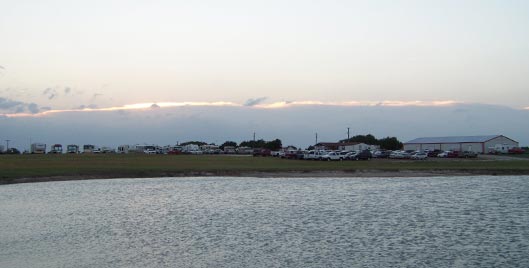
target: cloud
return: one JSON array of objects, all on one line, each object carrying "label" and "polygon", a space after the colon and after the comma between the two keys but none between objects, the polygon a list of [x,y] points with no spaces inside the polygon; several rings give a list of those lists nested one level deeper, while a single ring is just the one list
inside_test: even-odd
[{"label": "cloud", "polygon": [[65,89],[64,87],[64,94],[66,95],[70,93],[71,92],[71,88],[70,87],[66,87]]},{"label": "cloud", "polygon": [[0,66],[0,69],[4,69],[4,70],[6,69],[2,66]]},{"label": "cloud", "polygon": [[96,99],[98,97],[104,95],[100,93],[94,93],[92,97],[92,99]]},{"label": "cloud", "polygon": [[39,109],[38,105],[34,103],[30,103],[27,107],[27,109],[31,112],[29,113],[35,114],[39,112]]},{"label": "cloud", "polygon": [[40,110],[37,104],[33,103],[27,103],[0,97],[0,111],[4,110],[6,116],[7,115],[12,113],[15,114],[20,114],[26,112],[26,111],[33,115],[33,114],[37,114],[41,111]]},{"label": "cloud", "polygon": [[46,88],[43,92],[42,94],[46,96],[47,96],[48,99],[51,100],[58,96],[58,94],[56,90],[52,88]]},{"label": "cloud", "polygon": [[[98,107],[98,106],[94,104],[91,104],[87,105],[81,105],[77,107],[75,107],[71,110],[83,110],[87,109],[90,110],[97,109]],[[60,110],[55,110],[58,111],[62,111]],[[63,110],[66,111],[70,111],[68,110]]]},{"label": "cloud", "polygon": [[266,97],[262,97],[253,99],[252,98],[247,100],[244,104],[244,106],[255,106],[260,104],[266,100],[268,98]]},{"label": "cloud", "polygon": [[152,109],[157,109],[161,107],[155,103],[154,103],[149,107]]}]

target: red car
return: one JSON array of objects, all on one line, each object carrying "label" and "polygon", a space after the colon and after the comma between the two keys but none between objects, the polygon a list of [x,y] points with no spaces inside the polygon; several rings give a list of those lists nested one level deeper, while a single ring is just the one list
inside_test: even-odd
[{"label": "red car", "polygon": [[458,158],[460,154],[460,152],[458,151],[452,151],[448,153],[447,157],[450,158]]},{"label": "red car", "polygon": [[508,150],[508,153],[511,154],[521,154],[525,153],[525,150],[521,148],[512,148]]}]

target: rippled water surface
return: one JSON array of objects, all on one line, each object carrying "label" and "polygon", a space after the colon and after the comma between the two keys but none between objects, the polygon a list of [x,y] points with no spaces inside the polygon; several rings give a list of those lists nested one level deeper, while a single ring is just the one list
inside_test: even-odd
[{"label": "rippled water surface", "polygon": [[0,186],[0,267],[529,267],[529,176],[512,177],[396,178],[183,178],[101,180],[37,183]]}]

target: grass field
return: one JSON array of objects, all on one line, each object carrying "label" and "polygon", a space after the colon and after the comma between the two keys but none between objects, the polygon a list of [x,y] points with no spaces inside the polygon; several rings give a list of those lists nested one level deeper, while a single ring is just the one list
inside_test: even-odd
[{"label": "grass field", "polygon": [[319,171],[328,172],[387,171],[395,172],[404,171],[441,171],[468,172],[472,174],[529,174],[529,160],[487,160],[431,159],[427,161],[391,160],[351,161],[334,162],[290,160],[267,157],[260,157],[205,155],[198,156],[186,155],[154,155],[132,154],[125,155],[111,154],[99,154],[97,155],[0,155],[0,183],[16,182],[18,178],[32,178],[69,177],[76,179],[86,177],[104,178],[123,177],[149,177],[199,175],[242,175],[253,172],[273,173],[278,172],[294,172],[307,173]]}]

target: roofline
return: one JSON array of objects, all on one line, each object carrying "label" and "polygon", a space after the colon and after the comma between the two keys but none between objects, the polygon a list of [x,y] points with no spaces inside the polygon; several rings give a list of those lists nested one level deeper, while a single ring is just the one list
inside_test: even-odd
[{"label": "roofline", "polygon": [[428,143],[424,143],[420,142],[418,143],[403,143],[403,145],[408,144],[458,144],[475,143],[486,143],[484,142],[442,142]]},{"label": "roofline", "polygon": [[488,140],[484,142],[488,142],[496,138],[501,137],[505,138],[519,144],[519,142],[507,137],[503,135],[497,135],[497,136],[489,140]]},{"label": "roofline", "polygon": [[519,142],[507,137],[503,135],[494,135],[496,136],[492,138],[484,141],[478,142],[409,142],[403,143],[403,145],[410,144],[458,144],[477,143],[485,143],[490,141],[499,137],[502,137],[507,139],[513,142],[518,143],[520,143]]}]

